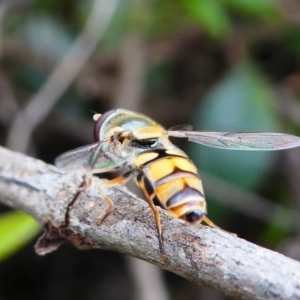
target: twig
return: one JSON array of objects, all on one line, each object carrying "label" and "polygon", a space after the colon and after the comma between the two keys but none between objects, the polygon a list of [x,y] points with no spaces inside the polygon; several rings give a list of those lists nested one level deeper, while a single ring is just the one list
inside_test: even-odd
[{"label": "twig", "polygon": [[131,275],[135,288],[134,295],[133,299],[138,300],[142,299],[145,300],[166,300],[170,299],[165,283],[163,276],[163,272],[155,266],[144,261],[131,257],[127,257],[127,266],[129,267],[129,271]]},{"label": "twig", "polygon": [[120,59],[121,75],[120,82],[117,93],[116,98],[114,102],[115,107],[123,107],[127,109],[135,110],[139,111],[141,106],[145,90],[145,86],[146,52],[146,48],[144,43],[142,37],[137,34],[128,34],[124,39],[122,44],[122,48],[120,54]]},{"label": "twig", "polygon": [[2,72],[0,68],[0,104],[1,108],[0,113],[0,122],[1,122],[7,127],[9,127],[12,119],[16,116],[19,111],[18,103],[17,102],[14,95],[12,87],[10,82],[3,72]]},{"label": "twig", "polygon": [[2,57],[3,41],[4,22],[5,17],[7,10],[7,4],[0,4],[0,58]]},{"label": "twig", "polygon": [[[104,215],[108,204],[101,198],[97,189],[99,179],[95,178],[93,186],[78,195],[77,190],[84,182],[84,173],[80,171],[65,173],[52,166],[24,155],[0,148],[1,163],[0,168],[0,201],[5,204],[25,211],[47,226],[48,234],[44,240],[50,244],[40,242],[37,248],[40,252],[50,250],[46,247],[57,246],[62,238],[67,239],[79,248],[84,249],[96,248],[109,249],[145,260],[197,283],[206,285],[222,291],[236,299],[300,299],[300,263],[275,252],[260,247],[222,231],[209,228],[201,225],[194,227],[171,217],[166,212],[161,210],[165,249],[167,256],[164,261],[160,255],[156,230],[153,214],[145,202],[140,200],[123,188],[112,188],[106,191],[115,204],[115,209],[105,220],[101,225],[98,218]],[[41,245],[45,246],[44,250]]]},{"label": "twig", "polygon": [[119,0],[95,0],[90,15],[82,32],[69,51],[60,63],[55,69],[42,89],[30,100],[28,104],[15,120],[8,135],[7,146],[11,149],[22,152],[26,152],[30,140],[31,134],[36,126],[41,123],[71,83],[81,70],[96,47],[100,38],[104,33],[113,16]]}]

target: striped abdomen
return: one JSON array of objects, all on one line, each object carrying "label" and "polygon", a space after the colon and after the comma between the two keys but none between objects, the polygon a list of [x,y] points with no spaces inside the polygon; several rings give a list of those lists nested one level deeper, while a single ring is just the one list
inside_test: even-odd
[{"label": "striped abdomen", "polygon": [[195,166],[185,155],[181,150],[177,149],[168,150],[160,149],[139,154],[136,158],[135,164],[141,172],[138,176],[137,180],[139,185],[144,187],[142,189],[146,198],[170,212],[174,216],[185,220],[191,223],[200,223],[206,211],[206,204],[203,192],[202,183]]}]

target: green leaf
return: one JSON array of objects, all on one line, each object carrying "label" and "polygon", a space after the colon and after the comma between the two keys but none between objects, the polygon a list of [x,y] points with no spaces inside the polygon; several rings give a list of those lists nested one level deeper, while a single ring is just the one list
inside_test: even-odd
[{"label": "green leaf", "polygon": [[259,241],[264,245],[268,247],[273,248],[277,247],[280,242],[288,237],[290,234],[289,228],[287,228],[287,225],[291,219],[289,215],[279,216],[281,215],[275,215],[272,221],[265,225],[265,226],[260,232]]},{"label": "green leaf", "polygon": [[285,31],[284,41],[283,42],[288,46],[291,51],[296,52],[295,55],[296,57],[296,54],[300,53],[300,30],[297,28],[289,28],[289,29]]},{"label": "green leaf", "polygon": [[212,36],[216,38],[224,37],[224,35],[228,34],[231,28],[231,22],[227,12],[224,6],[223,1],[217,0],[213,1],[209,0],[186,0],[182,2],[182,3],[190,17],[191,17],[198,23],[202,26],[204,30],[208,32]]},{"label": "green leaf", "polygon": [[14,253],[20,249],[30,241],[41,229],[40,224],[31,217],[21,212],[15,211],[10,212],[0,216],[0,262],[6,258]]},{"label": "green leaf", "polygon": [[[277,131],[279,126],[275,110],[273,106],[271,89],[259,73],[252,65],[244,63],[236,66],[230,71],[220,83],[216,85],[204,99],[202,104],[197,108],[195,116],[195,126],[196,130],[217,131]],[[217,177],[246,189],[254,189],[266,174],[272,164],[275,152],[228,151],[210,148],[189,143],[192,158],[202,171],[203,170]]]},{"label": "green leaf", "polygon": [[271,0],[225,0],[229,5],[239,11],[262,19],[269,20],[277,19],[281,14],[281,10],[279,5],[277,1]]},{"label": "green leaf", "polygon": [[34,0],[33,2],[33,6],[46,10],[48,10],[56,6],[54,5],[57,5],[57,1],[55,0]]},{"label": "green leaf", "polygon": [[183,4],[186,2],[181,3],[180,1],[166,0],[161,0],[157,1],[149,1],[149,7],[148,14],[149,24],[147,29],[147,33],[150,38],[159,38],[171,35],[179,31],[179,32],[187,28],[187,24],[191,23],[189,16],[183,12]]}]

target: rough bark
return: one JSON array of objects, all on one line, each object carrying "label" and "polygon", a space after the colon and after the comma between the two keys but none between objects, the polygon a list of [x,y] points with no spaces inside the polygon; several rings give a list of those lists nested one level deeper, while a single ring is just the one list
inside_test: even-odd
[{"label": "rough bark", "polygon": [[197,283],[206,285],[222,291],[236,299],[300,299],[300,263],[273,251],[268,250],[248,242],[225,232],[200,225],[194,227],[171,217],[164,211],[160,210],[161,214],[166,258],[162,259],[159,249],[156,227],[153,215],[148,205],[124,188],[118,187],[106,190],[107,195],[114,201],[115,207],[112,213],[100,224],[99,220],[105,213],[108,206],[97,190],[97,184],[101,181],[96,177],[91,187],[81,193],[77,192],[79,187],[85,183],[85,174],[81,171],[66,173],[41,161],[5,149],[0,147],[0,201],[4,204],[21,210],[31,215],[43,224],[48,229],[47,234],[37,243],[37,249],[41,255],[57,248],[63,240],[68,240],[80,249],[100,248],[113,250],[145,260]]}]

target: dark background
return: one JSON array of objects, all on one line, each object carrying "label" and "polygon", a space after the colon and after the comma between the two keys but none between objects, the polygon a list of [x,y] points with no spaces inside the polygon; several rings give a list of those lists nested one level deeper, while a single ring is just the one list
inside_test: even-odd
[{"label": "dark background", "polygon": [[[104,18],[101,14],[92,34],[87,37],[83,51],[87,51],[91,41],[96,45],[88,59],[61,93],[55,94],[60,88],[60,80],[52,82],[50,92],[42,94],[41,106],[33,106],[30,118],[16,125],[20,120],[20,112],[28,110],[40,92],[44,90],[50,76],[65,57],[70,55],[70,49],[78,37],[83,35],[86,22],[94,8],[94,1],[50,0],[0,0],[0,144],[13,150],[21,151],[50,163],[62,152],[93,142],[93,112],[102,113],[117,106],[145,113],[166,127],[185,123],[192,124],[196,130],[227,131],[277,131],[300,135],[300,105],[299,101],[300,71],[300,3],[296,0],[281,1],[263,0],[179,0],[124,0],[119,4],[105,33],[99,37],[97,32],[103,30]],[[104,299],[227,299],[220,293],[191,283],[175,275],[151,268],[117,253],[101,251],[80,251],[68,245],[45,257],[38,257],[34,252],[33,246],[40,229],[28,218],[1,206],[0,228],[0,300],[34,299]],[[300,149],[275,152],[256,153],[217,150],[179,140],[173,141],[186,151],[196,163],[202,176],[207,198],[209,217],[219,226],[261,246],[273,249],[296,259],[300,258],[299,230],[300,181]],[[79,56],[67,69],[71,70],[83,58]],[[101,0],[107,10],[110,0]],[[143,281],[149,289],[142,290]]]}]

